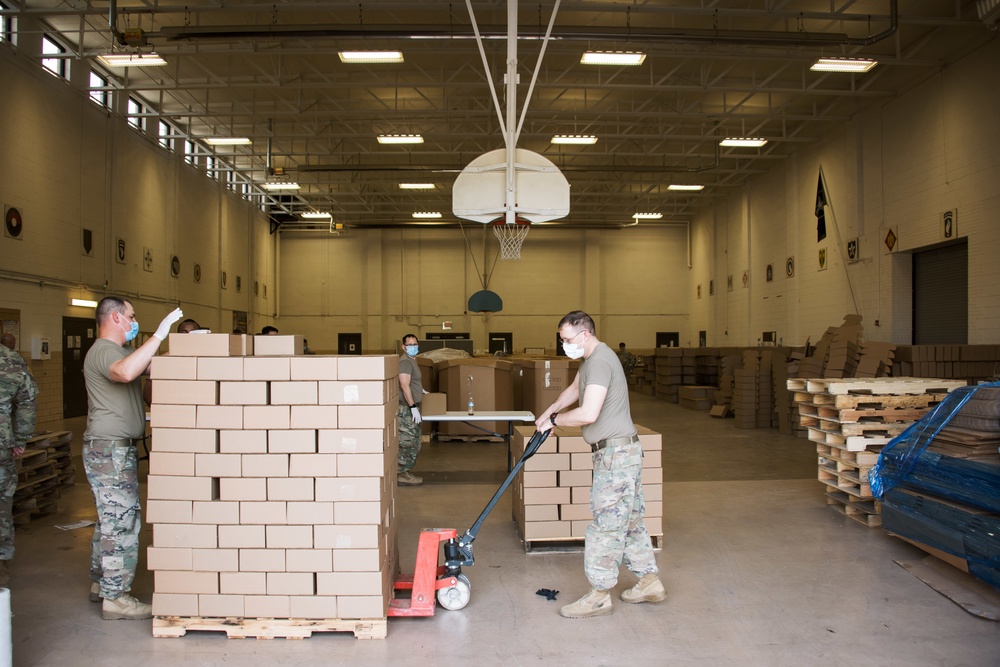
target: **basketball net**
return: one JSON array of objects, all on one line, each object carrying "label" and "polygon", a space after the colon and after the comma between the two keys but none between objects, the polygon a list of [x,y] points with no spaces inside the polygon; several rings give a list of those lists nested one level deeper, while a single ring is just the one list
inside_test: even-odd
[{"label": "basketball net", "polygon": [[500,257],[504,260],[520,259],[520,254],[521,248],[530,228],[530,223],[519,220],[514,224],[508,224],[502,219],[492,224],[494,233],[500,244]]}]

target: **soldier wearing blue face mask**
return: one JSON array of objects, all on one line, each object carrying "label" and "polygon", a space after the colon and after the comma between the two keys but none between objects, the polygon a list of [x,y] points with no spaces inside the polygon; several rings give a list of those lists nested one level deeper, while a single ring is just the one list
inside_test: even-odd
[{"label": "soldier wearing blue face mask", "polygon": [[397,483],[403,486],[414,486],[422,484],[422,478],[410,473],[421,448],[421,421],[420,404],[424,393],[420,368],[415,358],[419,351],[418,340],[414,334],[406,334],[402,340],[404,354],[400,356],[398,380],[400,384],[399,403],[397,414],[399,425],[399,445]]},{"label": "soldier wearing blue face mask", "polygon": [[147,369],[160,344],[167,336],[171,326],[184,315],[179,307],[166,316],[149,339],[137,349],[124,346],[138,336],[139,328],[132,303],[119,297],[105,297],[98,305],[96,313],[99,336],[87,354],[84,364],[84,373],[88,396],[88,421],[84,435],[83,462],[96,501],[98,518],[93,539],[90,572],[92,582],[90,600],[102,603],[102,617],[107,620],[151,618],[151,606],[140,602],[129,594],[137,564],[140,523],[140,513],[135,442],[145,435],[145,410],[139,378]]}]

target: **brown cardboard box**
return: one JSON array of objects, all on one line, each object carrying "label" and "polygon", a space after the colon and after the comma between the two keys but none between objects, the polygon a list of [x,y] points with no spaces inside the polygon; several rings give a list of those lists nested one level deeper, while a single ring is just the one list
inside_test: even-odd
[{"label": "brown cardboard box", "polygon": [[202,380],[164,380],[155,381],[152,386],[152,399],[155,404],[190,405],[214,405],[218,403],[219,395],[218,383],[214,381]]},{"label": "brown cardboard box", "polygon": [[[333,502],[318,502],[288,502],[286,508],[287,525],[324,525],[333,523]],[[319,491],[319,484],[321,480],[317,480],[317,495]]]},{"label": "brown cardboard box", "polygon": [[562,504],[559,509],[559,518],[563,521],[592,521],[593,517],[589,504]]},{"label": "brown cardboard box", "polygon": [[236,617],[243,617],[245,612],[244,601],[244,597],[240,595],[210,595],[202,594],[198,596],[199,600],[199,616],[209,618]]},{"label": "brown cardboard box", "polygon": [[169,428],[194,428],[196,424],[196,408],[201,407],[215,407],[213,406],[175,405],[153,404],[150,409],[150,425],[154,428],[164,427]]},{"label": "brown cardboard box", "polygon": [[370,380],[384,380],[397,377],[399,357],[395,355],[365,355],[363,356],[342,356],[338,358],[337,380],[347,381]]},{"label": "brown cardboard box", "polygon": [[287,523],[286,506],[285,501],[267,501],[263,502],[249,501],[240,501],[240,514],[241,524],[248,525],[253,524],[282,525]]},{"label": "brown cardboard box", "polygon": [[290,381],[290,359],[286,357],[249,357],[244,359],[243,379],[249,381],[257,380],[266,381]]},{"label": "brown cardboard box", "polygon": [[592,484],[592,479],[593,473],[591,468],[587,470],[561,470],[558,474],[558,485],[561,487],[590,487]]},{"label": "brown cardboard box", "polygon": [[524,505],[523,510],[524,514],[522,524],[525,521],[533,522],[538,521],[559,521],[559,506],[555,504],[547,505]]},{"label": "brown cardboard box", "polygon": [[228,525],[218,526],[218,544],[220,548],[256,548],[263,549],[265,546],[265,527],[262,525],[242,525],[234,526]]},{"label": "brown cardboard box", "polygon": [[164,548],[151,546],[147,548],[147,569],[152,570],[160,570],[183,571],[192,569],[192,548]]},{"label": "brown cardboard box", "polygon": [[218,497],[218,482],[212,478],[185,477],[156,475],[150,474],[147,478],[147,499],[152,500],[212,500]]},{"label": "brown cardboard box", "polygon": [[266,572],[221,572],[219,588],[221,594],[229,594],[262,595],[266,594]]},{"label": "brown cardboard box", "polygon": [[573,380],[581,362],[570,360],[566,358],[554,359],[517,359],[522,368],[522,403],[523,409],[539,415],[556,400],[562,391],[566,389]]},{"label": "brown cardboard box", "polygon": [[384,618],[388,607],[388,600],[386,596],[348,596],[337,596],[339,618],[352,619]]},{"label": "brown cardboard box", "polygon": [[270,382],[270,404],[275,405],[317,405],[319,393],[318,389],[319,383],[315,381],[293,381],[289,382]]},{"label": "brown cardboard box", "polygon": [[317,595],[329,595],[352,596],[381,594],[382,586],[382,576],[377,572],[319,572],[317,579]]},{"label": "brown cardboard box", "polygon": [[267,478],[267,500],[272,501],[313,501],[315,497],[315,480],[310,477],[289,477],[285,478]]},{"label": "brown cardboard box", "polygon": [[191,617],[199,615],[198,594],[178,594],[154,593],[152,598],[153,614],[157,616],[172,616]]},{"label": "brown cardboard box", "polygon": [[267,549],[313,549],[313,530],[311,526],[303,525],[267,525],[265,531]]},{"label": "brown cardboard box", "polygon": [[543,539],[554,539],[567,538],[571,537],[571,523],[562,521],[542,521],[538,522],[525,522],[523,538],[529,541]]},{"label": "brown cardboard box", "polygon": [[383,516],[381,502],[357,502],[345,501],[334,503],[334,522],[339,525],[381,524]]},{"label": "brown cardboard box", "polygon": [[339,454],[337,463],[338,467],[338,475],[341,477],[379,477],[383,476],[385,467],[385,460],[382,454]]},{"label": "brown cardboard box", "polygon": [[[183,524],[153,524],[153,546],[165,548],[217,548],[217,527],[209,525]],[[163,591],[167,592],[189,592],[187,591]]]},{"label": "brown cardboard box", "polygon": [[219,451],[218,440],[218,432],[213,429],[187,429],[154,427],[152,431],[152,440],[156,451],[167,452],[213,453]]},{"label": "brown cardboard box", "polygon": [[383,405],[337,405],[337,427],[351,429],[384,428],[394,420],[398,403],[387,403]]},{"label": "brown cardboard box", "polygon": [[322,429],[318,431],[318,452],[323,453],[382,453],[388,446],[387,431],[383,428],[375,428],[373,429]]},{"label": "brown cardboard box", "polygon": [[[447,403],[449,411],[467,410],[469,395],[469,378],[472,377],[472,392],[476,410],[484,411],[513,410],[512,363],[492,357],[487,358],[457,359],[444,361],[437,364],[440,382],[446,383]],[[443,422],[440,426],[440,432],[451,435],[481,435],[482,431],[460,422]],[[497,432],[506,432],[507,422],[477,422],[477,426]]]},{"label": "brown cardboard box", "polygon": [[283,572],[285,569],[285,551],[282,549],[240,549],[240,568],[241,572]]},{"label": "brown cardboard box", "polygon": [[242,457],[242,475],[244,478],[249,477],[288,477],[288,466],[289,454],[244,454]]},{"label": "brown cardboard box", "polygon": [[152,451],[149,456],[149,469],[150,473],[158,475],[183,476],[195,476],[195,454],[191,453],[184,453]]},{"label": "brown cardboard box", "polygon": [[303,336],[299,335],[277,335],[253,335],[253,356],[294,356],[303,354],[304,344]]},{"label": "brown cardboard box", "polygon": [[382,486],[384,478],[374,477],[357,477],[349,478],[340,477],[336,478],[324,478],[316,479],[316,500],[321,501],[380,501],[382,497]]},{"label": "brown cardboard box", "polygon": [[524,471],[555,471],[569,469],[570,457],[575,455],[553,453],[543,454],[536,454],[525,462],[524,467]]},{"label": "brown cardboard box", "polygon": [[245,595],[244,599],[245,613],[247,618],[288,618],[291,616],[290,605],[290,596]]},{"label": "brown cardboard box", "polygon": [[570,488],[525,488],[523,495],[525,505],[565,504],[570,502]]},{"label": "brown cardboard box", "polygon": [[310,429],[302,430],[267,430],[267,452],[271,453],[310,454],[317,452],[317,431]]},{"label": "brown cardboard box", "polygon": [[327,381],[319,383],[319,405],[351,405],[355,404],[368,405],[382,405],[389,402],[390,398],[398,400],[397,393],[392,386],[395,380],[350,381]]},{"label": "brown cardboard box", "polygon": [[290,380],[295,381],[306,380],[313,381],[338,379],[338,356],[318,356],[310,355],[308,356],[294,357],[290,359]]},{"label": "brown cardboard box", "polygon": [[334,569],[335,572],[378,572],[382,564],[378,549],[339,549],[333,551]]},{"label": "brown cardboard box", "polygon": [[553,487],[558,486],[558,473],[554,470],[548,470],[546,471],[530,471],[521,473],[523,481],[523,487],[527,488],[532,487]]},{"label": "brown cardboard box", "polygon": [[236,357],[253,353],[253,338],[245,335],[217,334],[181,334],[171,333],[168,337],[169,356],[200,357]]},{"label": "brown cardboard box", "polygon": [[[218,405],[213,406],[207,405],[197,406],[197,419],[196,423],[198,429],[227,429],[238,430],[243,428],[243,407],[239,405],[224,406]],[[153,405],[154,411],[157,406]]]},{"label": "brown cardboard box", "polygon": [[238,549],[192,549],[192,570],[202,572],[237,572],[239,569]]},{"label": "brown cardboard box", "polygon": [[[219,386],[219,398],[218,403],[222,405],[268,405],[268,383],[264,381],[249,382],[239,381],[220,381]],[[154,386],[154,392],[158,388]]]},{"label": "brown cardboard box", "polygon": [[291,618],[314,619],[330,619],[343,618],[339,613],[337,603],[339,598],[332,596],[289,596],[290,605],[289,614]]},{"label": "brown cardboard box", "polygon": [[148,500],[144,506],[143,518],[149,523],[192,523],[192,500]]},{"label": "brown cardboard box", "polygon": [[252,478],[235,477],[233,478],[223,478],[219,480],[219,496],[221,501],[265,501],[267,497],[266,477]]},{"label": "brown cardboard box", "polygon": [[290,427],[294,429],[336,429],[338,425],[338,407],[334,406],[306,405],[291,405]]},{"label": "brown cardboard box", "polygon": [[151,360],[150,373],[150,378],[156,380],[164,379],[177,380],[197,380],[197,359],[192,357],[156,356]]},{"label": "brown cardboard box", "polygon": [[332,550],[326,549],[287,549],[286,554],[286,571],[291,572],[325,573],[332,572],[333,564]]},{"label": "brown cardboard box", "polygon": [[200,524],[225,525],[234,525],[239,523],[239,502],[228,502],[217,500],[215,501],[194,501],[193,506],[191,523]]},{"label": "brown cardboard box", "polygon": [[254,429],[277,430],[290,428],[290,421],[291,407],[287,405],[269,405],[265,406],[244,406],[243,428],[249,430]]},{"label": "brown cardboard box", "polygon": [[197,362],[197,379],[202,380],[227,381],[238,381],[243,380],[243,357],[198,357]]},{"label": "brown cardboard box", "polygon": [[197,477],[240,477],[242,473],[242,454],[224,454],[195,454],[195,469]]},{"label": "brown cardboard box", "polygon": [[367,524],[369,525],[314,525],[314,547],[318,549],[377,549],[383,536],[381,525]]},{"label": "brown cardboard box", "polygon": [[[420,408],[422,415],[437,415],[444,414],[447,410],[447,395],[443,393],[428,393],[423,396],[421,401]],[[429,435],[435,427],[433,422],[424,421],[422,425],[422,434]]]},{"label": "brown cardboard box", "polygon": [[421,384],[423,389],[428,392],[433,393],[439,392],[438,381],[438,373],[434,362],[427,358],[419,355],[415,358],[421,372]]}]

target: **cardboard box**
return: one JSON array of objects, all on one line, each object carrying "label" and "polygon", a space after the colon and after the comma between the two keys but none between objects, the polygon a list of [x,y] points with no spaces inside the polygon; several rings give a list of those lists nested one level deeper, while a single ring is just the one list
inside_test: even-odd
[{"label": "cardboard box", "polygon": [[210,407],[208,406],[153,404],[150,409],[150,425],[154,428],[164,427],[167,428],[194,428],[196,425],[196,407]]},{"label": "cardboard box", "polygon": [[286,510],[286,503],[282,501],[268,501],[264,502],[246,501],[241,501],[240,506],[241,516],[240,514],[241,524],[245,525],[256,524],[266,524],[281,525],[286,523],[287,519]]},{"label": "cardboard box", "polygon": [[314,595],[315,591],[314,583],[315,579],[313,573],[292,572],[267,572],[267,595],[300,595],[305,596]]},{"label": "cardboard box", "polygon": [[[333,552],[329,549],[287,549],[286,554],[286,572],[331,573],[333,568]],[[317,594],[322,594],[318,589]]]},{"label": "cardboard box", "polygon": [[388,440],[387,435],[396,435],[387,433],[386,429],[382,428],[375,429],[322,429],[318,431],[318,453],[382,453],[388,446]]},{"label": "cardboard box", "polygon": [[580,362],[563,359],[518,359],[522,369],[522,408],[538,416],[555,401],[558,397],[572,382],[576,375]]},{"label": "cardboard box", "polygon": [[197,380],[197,359],[193,357],[154,356],[151,361],[150,378],[154,380]]},{"label": "cardboard box", "polygon": [[199,600],[199,616],[207,618],[241,618],[245,615],[244,597],[240,595],[210,595],[202,594],[198,596]]},{"label": "cardboard box", "polygon": [[379,572],[382,564],[379,549],[342,549],[333,551],[334,572]]},{"label": "cardboard box", "polygon": [[304,340],[302,335],[278,335],[254,335],[253,352],[253,356],[289,356],[302,355],[304,347]]},{"label": "cardboard box", "polygon": [[314,525],[314,547],[318,549],[377,549],[382,539],[382,531],[380,525],[372,524],[365,525]]},{"label": "cardboard box", "polygon": [[214,381],[202,380],[160,380],[152,383],[152,399],[154,404],[171,405],[214,405],[218,403],[218,383]]},{"label": "cardboard box", "polygon": [[398,400],[398,391],[394,388],[399,385],[394,379],[378,381],[328,381],[319,383],[319,403],[323,405],[383,405],[391,400]]},{"label": "cardboard box", "polygon": [[571,537],[571,525],[569,522],[557,521],[541,521],[537,522],[525,522],[523,538],[527,541],[545,539],[559,539]]},{"label": "cardboard box", "polygon": [[265,477],[254,478],[235,477],[219,479],[219,497],[221,501],[267,501],[267,486]]},{"label": "cardboard box", "polygon": [[288,477],[288,454],[244,454],[242,457],[242,477]]},{"label": "cardboard box", "polygon": [[152,597],[153,614],[156,616],[169,616],[192,617],[199,615],[199,596],[196,594],[174,594],[155,592]]},{"label": "cardboard box", "polygon": [[[442,393],[428,393],[423,396],[420,406],[422,415],[437,415],[444,414],[447,410],[447,395]],[[422,424],[422,434],[430,434],[435,425],[431,422],[425,421]]]},{"label": "cardboard box", "polygon": [[219,386],[219,404],[224,405],[268,405],[268,383],[263,381],[252,382],[238,381],[220,381]]},{"label": "cardboard box", "polygon": [[191,453],[163,452],[164,451],[151,451],[149,455],[149,470],[151,474],[159,475],[182,476],[186,476],[190,477],[195,475],[195,454]]},{"label": "cardboard box", "polygon": [[192,569],[192,548],[164,548],[151,546],[147,548],[147,569],[154,571],[159,570],[183,571]]},{"label": "cardboard box", "polygon": [[338,598],[333,596],[289,596],[290,605],[289,610],[290,617],[298,619],[335,619],[340,618],[337,603]]},{"label": "cardboard box", "polygon": [[265,525],[223,525],[218,527],[218,547],[223,548],[256,548],[263,549],[265,545]]},{"label": "cardboard box", "polygon": [[236,595],[262,595],[266,594],[266,572],[221,572],[219,579],[219,590],[221,594]]},{"label": "cardboard box", "polygon": [[337,596],[339,618],[352,619],[376,619],[385,617],[388,606],[388,599],[384,596]]},{"label": "cardboard box", "polygon": [[154,427],[152,431],[152,443],[156,451],[165,452],[213,453],[219,451],[218,434],[214,429],[191,429]]},{"label": "cardboard box", "polygon": [[338,477],[340,478],[316,479],[316,501],[380,501],[382,497],[382,487],[383,479],[378,477],[360,477],[348,478]]},{"label": "cardboard box", "polygon": [[551,504],[547,505],[523,505],[523,521],[556,521],[560,520],[559,511],[559,505]]},{"label": "cardboard box", "polygon": [[243,428],[249,430],[254,429],[277,430],[290,428],[290,406],[284,405],[270,405],[266,406],[247,406],[243,408]]},{"label": "cardboard box", "polygon": [[561,504],[570,502],[570,488],[554,488],[525,488],[523,495],[524,505],[534,505]]},{"label": "cardboard box", "polygon": [[243,428],[243,407],[238,405],[228,406],[217,405],[213,406],[203,405],[197,407],[197,429],[213,429],[220,430],[227,429],[238,430]]},{"label": "cardboard box", "polygon": [[557,471],[552,470],[550,471],[536,471],[522,472],[523,487],[554,487],[559,485],[558,482]]},{"label": "cardboard box", "polygon": [[259,380],[266,381],[290,381],[290,360],[286,357],[249,357],[244,359],[243,379],[247,381]]},{"label": "cardboard box", "polygon": [[245,613],[247,618],[288,618],[291,616],[290,607],[290,598],[288,596],[245,595],[244,599]]},{"label": "cardboard box", "polygon": [[551,453],[549,454],[536,454],[525,462],[524,467],[524,471],[556,471],[569,469],[570,466],[571,456],[579,456],[566,454]]},{"label": "cardboard box", "polygon": [[148,523],[192,523],[192,508],[193,502],[189,500],[149,500],[145,503],[143,517]]},{"label": "cardboard box", "polygon": [[200,524],[209,524],[213,525],[228,524],[232,525],[239,524],[239,502],[228,502],[220,500],[214,501],[197,501],[193,503],[191,523]]},{"label": "cardboard box", "polygon": [[[333,524],[333,502],[304,502],[292,501],[287,503],[286,510],[286,522],[290,525],[310,525],[308,526]],[[321,480],[317,480],[317,497],[319,484]]]},{"label": "cardboard box", "polygon": [[339,421],[338,407],[334,406],[306,405],[291,405],[290,427],[294,429],[337,429]]},{"label": "cardboard box", "polygon": [[322,380],[338,380],[338,356],[318,356],[310,355],[290,358],[290,380],[294,381],[305,380],[317,381]]},{"label": "cardboard box", "polygon": [[285,551],[282,549],[240,549],[239,551],[241,572],[284,572],[285,568]]},{"label": "cardboard box", "polygon": [[195,454],[195,474],[199,477],[241,477],[242,455],[238,454]]},{"label": "cardboard box", "polygon": [[590,470],[565,470],[559,471],[559,481],[558,485],[561,487],[590,487],[592,483],[593,472],[591,468]]},{"label": "cardboard box", "polygon": [[263,454],[268,452],[268,432],[261,430],[223,430],[218,432],[220,453],[241,454]]},{"label": "cardboard box", "polygon": [[377,572],[320,572],[317,576],[317,595],[357,596],[362,595],[375,595],[380,594],[382,587],[382,575]]},{"label": "cardboard box", "polygon": [[252,338],[245,335],[217,334],[181,334],[171,333],[168,337],[169,356],[184,357],[235,357],[252,354],[253,346]]},{"label": "cardboard box", "polygon": [[292,453],[289,460],[289,477],[306,477],[311,478],[336,477],[338,473],[338,454],[314,454]]},{"label": "cardboard box", "polygon": [[398,405],[397,403],[387,403],[383,405],[337,405],[337,427],[349,429],[373,429],[385,428],[394,421]]},{"label": "cardboard box", "polygon": [[337,463],[338,467],[338,475],[341,477],[379,477],[383,476],[385,469],[385,457],[381,454],[339,454]]},{"label": "cardboard box", "polygon": [[[513,410],[513,398],[512,363],[493,357],[487,358],[457,359],[444,361],[437,364],[439,383],[445,383],[448,411],[467,410],[470,390],[470,383],[476,410],[485,411]],[[442,422],[439,427],[442,433],[453,435],[478,435],[483,432],[461,422]],[[497,432],[506,432],[507,422],[481,422],[476,425]]]},{"label": "cardboard box", "polygon": [[152,500],[212,500],[218,497],[218,482],[212,478],[185,477],[154,475],[150,474],[147,478],[147,499]]},{"label": "cardboard box", "polygon": [[[181,524],[153,524],[153,546],[165,548],[217,548],[217,527],[209,525]],[[163,591],[167,592],[189,592],[187,591]]]},{"label": "cardboard box", "polygon": [[399,359],[398,355],[371,355],[355,356],[342,356],[338,358],[337,379],[345,381],[374,380],[382,380],[394,378],[398,375]]},{"label": "cardboard box", "polygon": [[563,521],[592,521],[593,517],[589,504],[562,504],[559,509],[559,518]]},{"label": "cardboard box", "polygon": [[243,381],[243,357],[198,357],[197,362],[197,379],[202,380],[227,381]]},{"label": "cardboard box", "polygon": [[291,381],[287,382],[270,382],[270,401],[272,405],[315,405],[319,402],[319,386],[324,383],[313,381]]},{"label": "cardboard box", "polygon": [[383,515],[380,502],[345,502],[334,502],[334,522],[339,525],[355,525],[368,524],[377,525],[382,521]]},{"label": "cardboard box", "polygon": [[317,431],[309,429],[301,430],[268,430],[267,435],[267,452],[272,453],[305,454],[314,454],[317,450]]},{"label": "cardboard box", "polygon": [[312,549],[314,545],[313,540],[313,530],[311,526],[303,525],[267,525],[266,530],[266,546],[270,549]]},{"label": "cardboard box", "polygon": [[267,500],[272,501],[313,501],[315,497],[314,485],[316,481],[311,477],[288,477],[284,478],[267,478]]},{"label": "cardboard box", "polygon": [[192,549],[192,570],[200,572],[237,572],[239,569],[238,549],[219,549]]}]

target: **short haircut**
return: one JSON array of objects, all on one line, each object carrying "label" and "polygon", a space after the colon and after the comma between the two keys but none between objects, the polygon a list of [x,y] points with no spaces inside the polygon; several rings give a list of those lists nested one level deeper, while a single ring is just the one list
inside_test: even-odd
[{"label": "short haircut", "polygon": [[126,304],[131,303],[127,299],[115,296],[108,296],[101,299],[96,310],[96,320],[99,325],[103,324],[110,317],[112,313],[117,312],[123,314],[126,308]]},{"label": "short haircut", "polygon": [[13,333],[7,332],[0,335],[0,344],[12,350],[16,349],[16,338]]},{"label": "short haircut", "polygon": [[278,329],[273,326],[269,325],[262,328],[261,333],[263,335],[269,335],[271,332],[278,333]]},{"label": "short haircut", "polygon": [[575,328],[584,329],[590,332],[592,335],[595,334],[595,325],[593,319],[587,313],[577,310],[569,313],[562,318],[559,323],[557,329],[560,329],[567,324]]},{"label": "short haircut", "polygon": [[620,342],[619,344],[619,348],[625,348],[626,346],[627,345],[623,342]]},{"label": "short haircut", "polygon": [[412,333],[408,333],[402,337],[402,342],[405,346],[407,339],[412,338],[416,340],[419,340],[416,335]]},{"label": "short haircut", "polygon": [[180,332],[182,327],[186,325],[194,325],[194,331],[203,328],[194,320],[189,318],[184,320],[177,325],[177,331]]}]

